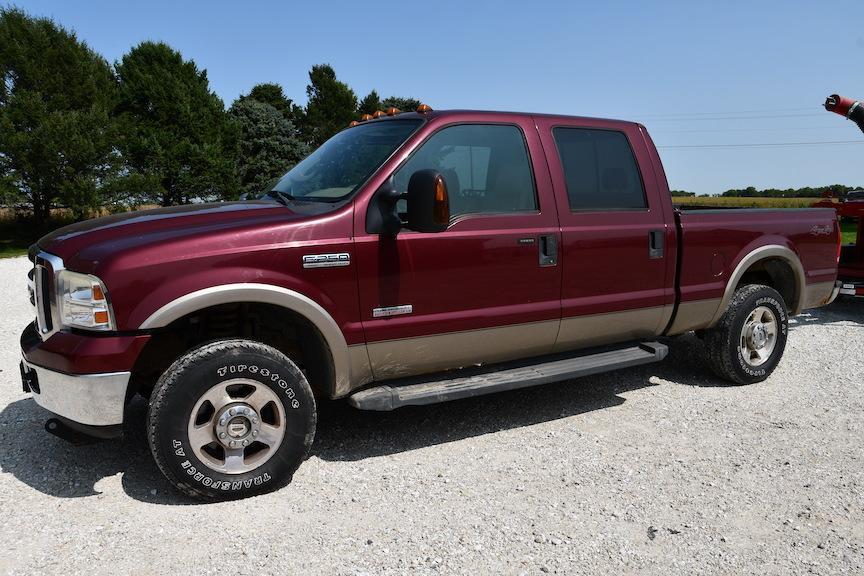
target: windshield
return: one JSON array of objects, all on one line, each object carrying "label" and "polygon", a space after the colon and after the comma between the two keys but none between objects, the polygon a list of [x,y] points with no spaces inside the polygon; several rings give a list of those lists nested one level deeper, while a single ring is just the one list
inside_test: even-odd
[{"label": "windshield", "polygon": [[417,119],[404,119],[364,124],[339,132],[294,167],[273,185],[264,190],[261,197],[272,196],[300,200],[334,202],[347,197],[359,188],[372,174],[416,129],[423,120]]}]

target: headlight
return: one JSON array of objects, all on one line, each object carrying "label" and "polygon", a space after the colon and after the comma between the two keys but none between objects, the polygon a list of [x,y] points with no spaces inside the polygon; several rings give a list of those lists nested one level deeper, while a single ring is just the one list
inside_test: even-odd
[{"label": "headlight", "polygon": [[59,273],[57,290],[61,323],[66,327],[73,327],[94,330],[106,331],[115,329],[113,316],[107,298],[107,291],[103,283],[95,276],[63,270]]}]

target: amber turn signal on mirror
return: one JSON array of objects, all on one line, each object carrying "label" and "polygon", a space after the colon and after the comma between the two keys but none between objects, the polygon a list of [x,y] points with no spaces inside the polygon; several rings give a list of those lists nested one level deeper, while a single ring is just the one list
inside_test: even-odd
[{"label": "amber turn signal on mirror", "polygon": [[446,184],[442,176],[438,175],[436,179],[433,209],[433,221],[437,224],[445,226],[449,224],[450,215],[449,204],[449,198]]}]

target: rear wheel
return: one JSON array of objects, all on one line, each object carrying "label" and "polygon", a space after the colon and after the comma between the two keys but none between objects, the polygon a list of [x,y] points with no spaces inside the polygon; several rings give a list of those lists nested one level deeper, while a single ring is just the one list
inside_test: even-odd
[{"label": "rear wheel", "polygon": [[316,409],[313,394],[304,375],[290,359],[273,347],[247,340],[226,340],[202,345],[181,357],[159,379],[152,395],[148,415],[149,441],[152,453],[163,474],[180,490],[191,496],[212,499],[225,499],[243,497],[276,489],[288,483],[310,448],[315,433]]},{"label": "rear wheel", "polygon": [[704,342],[707,350],[709,365],[714,373],[720,377],[738,384],[749,384],[763,381],[774,371],[783,354],[788,334],[788,316],[783,298],[777,291],[767,286],[754,284],[741,287],[735,293],[726,311],[715,326],[705,332]]}]

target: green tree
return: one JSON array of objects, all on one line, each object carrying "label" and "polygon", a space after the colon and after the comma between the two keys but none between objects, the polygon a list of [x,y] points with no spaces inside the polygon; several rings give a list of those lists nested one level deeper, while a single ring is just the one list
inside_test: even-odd
[{"label": "green tree", "polygon": [[378,110],[385,111],[393,106],[403,112],[408,112],[415,111],[420,104],[420,101],[412,98],[408,98],[393,96],[381,100],[376,90],[373,89],[368,95],[361,100],[358,106],[357,115],[358,118],[364,114],[372,114]]},{"label": "green tree", "polygon": [[278,110],[271,105],[249,97],[237,99],[229,111],[240,130],[238,169],[241,192],[254,193],[261,191],[265,184],[282,174],[304,157],[308,151],[306,145],[299,139],[292,123]]},{"label": "green tree", "polygon": [[119,142],[126,170],[127,182],[142,195],[142,200],[168,205],[186,203],[196,199],[232,198],[237,194],[236,166],[237,128],[225,112],[222,101],[210,90],[206,71],[198,69],[194,61],[185,61],[179,53],[165,44],[147,41],[136,46],[115,65],[119,82],[118,120],[123,132]]},{"label": "green tree", "polygon": [[383,100],[381,104],[383,110],[394,107],[404,112],[414,112],[421,103],[418,99],[411,98],[392,96]]},{"label": "green tree", "polygon": [[364,114],[372,114],[376,111],[382,109],[382,103],[377,92],[373,89],[368,95],[361,100],[358,106],[357,115],[358,118]]},{"label": "green tree", "polygon": [[33,18],[16,8],[0,8],[0,174],[4,195],[27,203],[32,210],[37,230],[41,230],[50,215],[51,206],[57,202],[70,207],[76,217],[83,218],[100,205],[100,191],[105,182],[110,180],[115,168],[114,137],[110,113],[116,93],[115,79],[107,62],[74,35],[47,18]]},{"label": "green tree", "polygon": [[306,140],[314,146],[319,146],[333,135],[346,127],[355,117],[358,104],[356,96],[348,85],[338,80],[332,67],[328,64],[314,65],[308,74],[310,82],[306,89],[308,100],[303,126],[303,133]]},{"label": "green tree", "polygon": [[248,95],[238,97],[238,101],[242,101],[246,99],[252,99],[271,106],[280,112],[285,118],[296,126],[303,116],[303,108],[293,103],[291,99],[286,97],[281,86],[274,83],[261,83],[254,86]]}]

